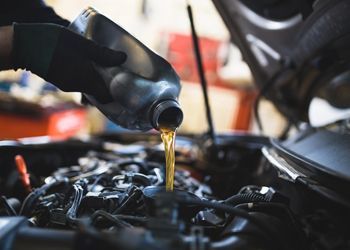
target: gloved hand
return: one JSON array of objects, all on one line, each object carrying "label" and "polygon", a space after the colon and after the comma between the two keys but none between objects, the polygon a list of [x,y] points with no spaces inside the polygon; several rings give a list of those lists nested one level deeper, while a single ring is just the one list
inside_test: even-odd
[{"label": "gloved hand", "polygon": [[126,54],[122,52],[116,51],[100,46],[94,42],[79,35],[62,26],[51,24],[14,24],[13,47],[13,65],[15,69],[21,68],[29,70],[53,84],[64,91],[71,92],[82,92],[94,96],[100,103],[107,103],[113,100],[106,83],[110,81],[109,76],[103,73],[102,67],[120,66],[126,59]]}]

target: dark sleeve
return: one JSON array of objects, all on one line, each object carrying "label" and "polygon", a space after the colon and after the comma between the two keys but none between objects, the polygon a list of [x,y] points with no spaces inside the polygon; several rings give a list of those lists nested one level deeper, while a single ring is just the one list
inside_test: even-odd
[{"label": "dark sleeve", "polygon": [[54,10],[46,5],[42,0],[2,0],[0,10],[0,26],[10,25],[14,22],[21,23],[53,23],[65,26],[69,25],[70,22],[56,14]]}]

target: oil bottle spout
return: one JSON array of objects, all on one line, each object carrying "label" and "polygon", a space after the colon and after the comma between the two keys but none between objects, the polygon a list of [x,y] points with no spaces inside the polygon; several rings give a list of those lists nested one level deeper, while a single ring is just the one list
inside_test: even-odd
[{"label": "oil bottle spout", "polygon": [[151,113],[151,121],[152,125],[155,129],[159,130],[159,128],[166,127],[166,128],[175,129],[180,126],[183,120],[183,113],[179,104],[176,100],[163,100],[165,101],[158,102],[153,109]]}]

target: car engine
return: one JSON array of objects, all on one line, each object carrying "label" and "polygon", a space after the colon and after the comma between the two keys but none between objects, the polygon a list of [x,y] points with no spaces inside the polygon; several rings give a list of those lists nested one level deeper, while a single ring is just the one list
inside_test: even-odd
[{"label": "car engine", "polygon": [[[331,176],[337,169],[329,170],[317,175],[317,167],[302,170],[302,164],[281,151],[293,148],[299,149],[318,138],[337,136],[339,132],[309,131],[301,137],[282,143],[258,136],[239,134],[219,135],[214,146],[206,136],[178,136],[176,143],[176,169],[174,185],[174,192],[165,192],[165,166],[163,146],[157,134],[107,134],[85,139],[73,139],[66,141],[47,141],[43,138],[18,141],[2,141],[0,146],[1,188],[0,249],[194,249],[350,249],[348,226],[349,220],[349,206],[346,175],[339,174]],[[345,153],[344,145],[338,141],[342,147],[320,143],[318,147]],[[306,159],[309,155],[305,148],[303,154]],[[18,170],[25,166],[27,173]],[[315,166],[317,161],[310,156]],[[25,182],[23,177],[27,176],[29,181]],[[343,133],[342,138],[349,139]]]}]

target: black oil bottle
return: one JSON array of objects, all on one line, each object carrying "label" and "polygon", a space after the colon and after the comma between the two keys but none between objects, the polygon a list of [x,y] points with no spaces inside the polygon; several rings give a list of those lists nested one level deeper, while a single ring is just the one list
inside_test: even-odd
[{"label": "black oil bottle", "polygon": [[100,45],[111,49],[125,52],[127,56],[127,61],[121,66],[102,69],[113,79],[107,84],[114,101],[104,104],[98,102],[93,96],[85,95],[89,102],[95,106],[111,120],[121,126],[129,129],[148,130],[152,128],[168,127],[177,128],[181,123],[183,118],[183,114],[177,100],[181,88],[179,78],[169,63],[149,49],[134,37],[118,25],[92,8],[87,8],[70,24],[69,28]]}]

